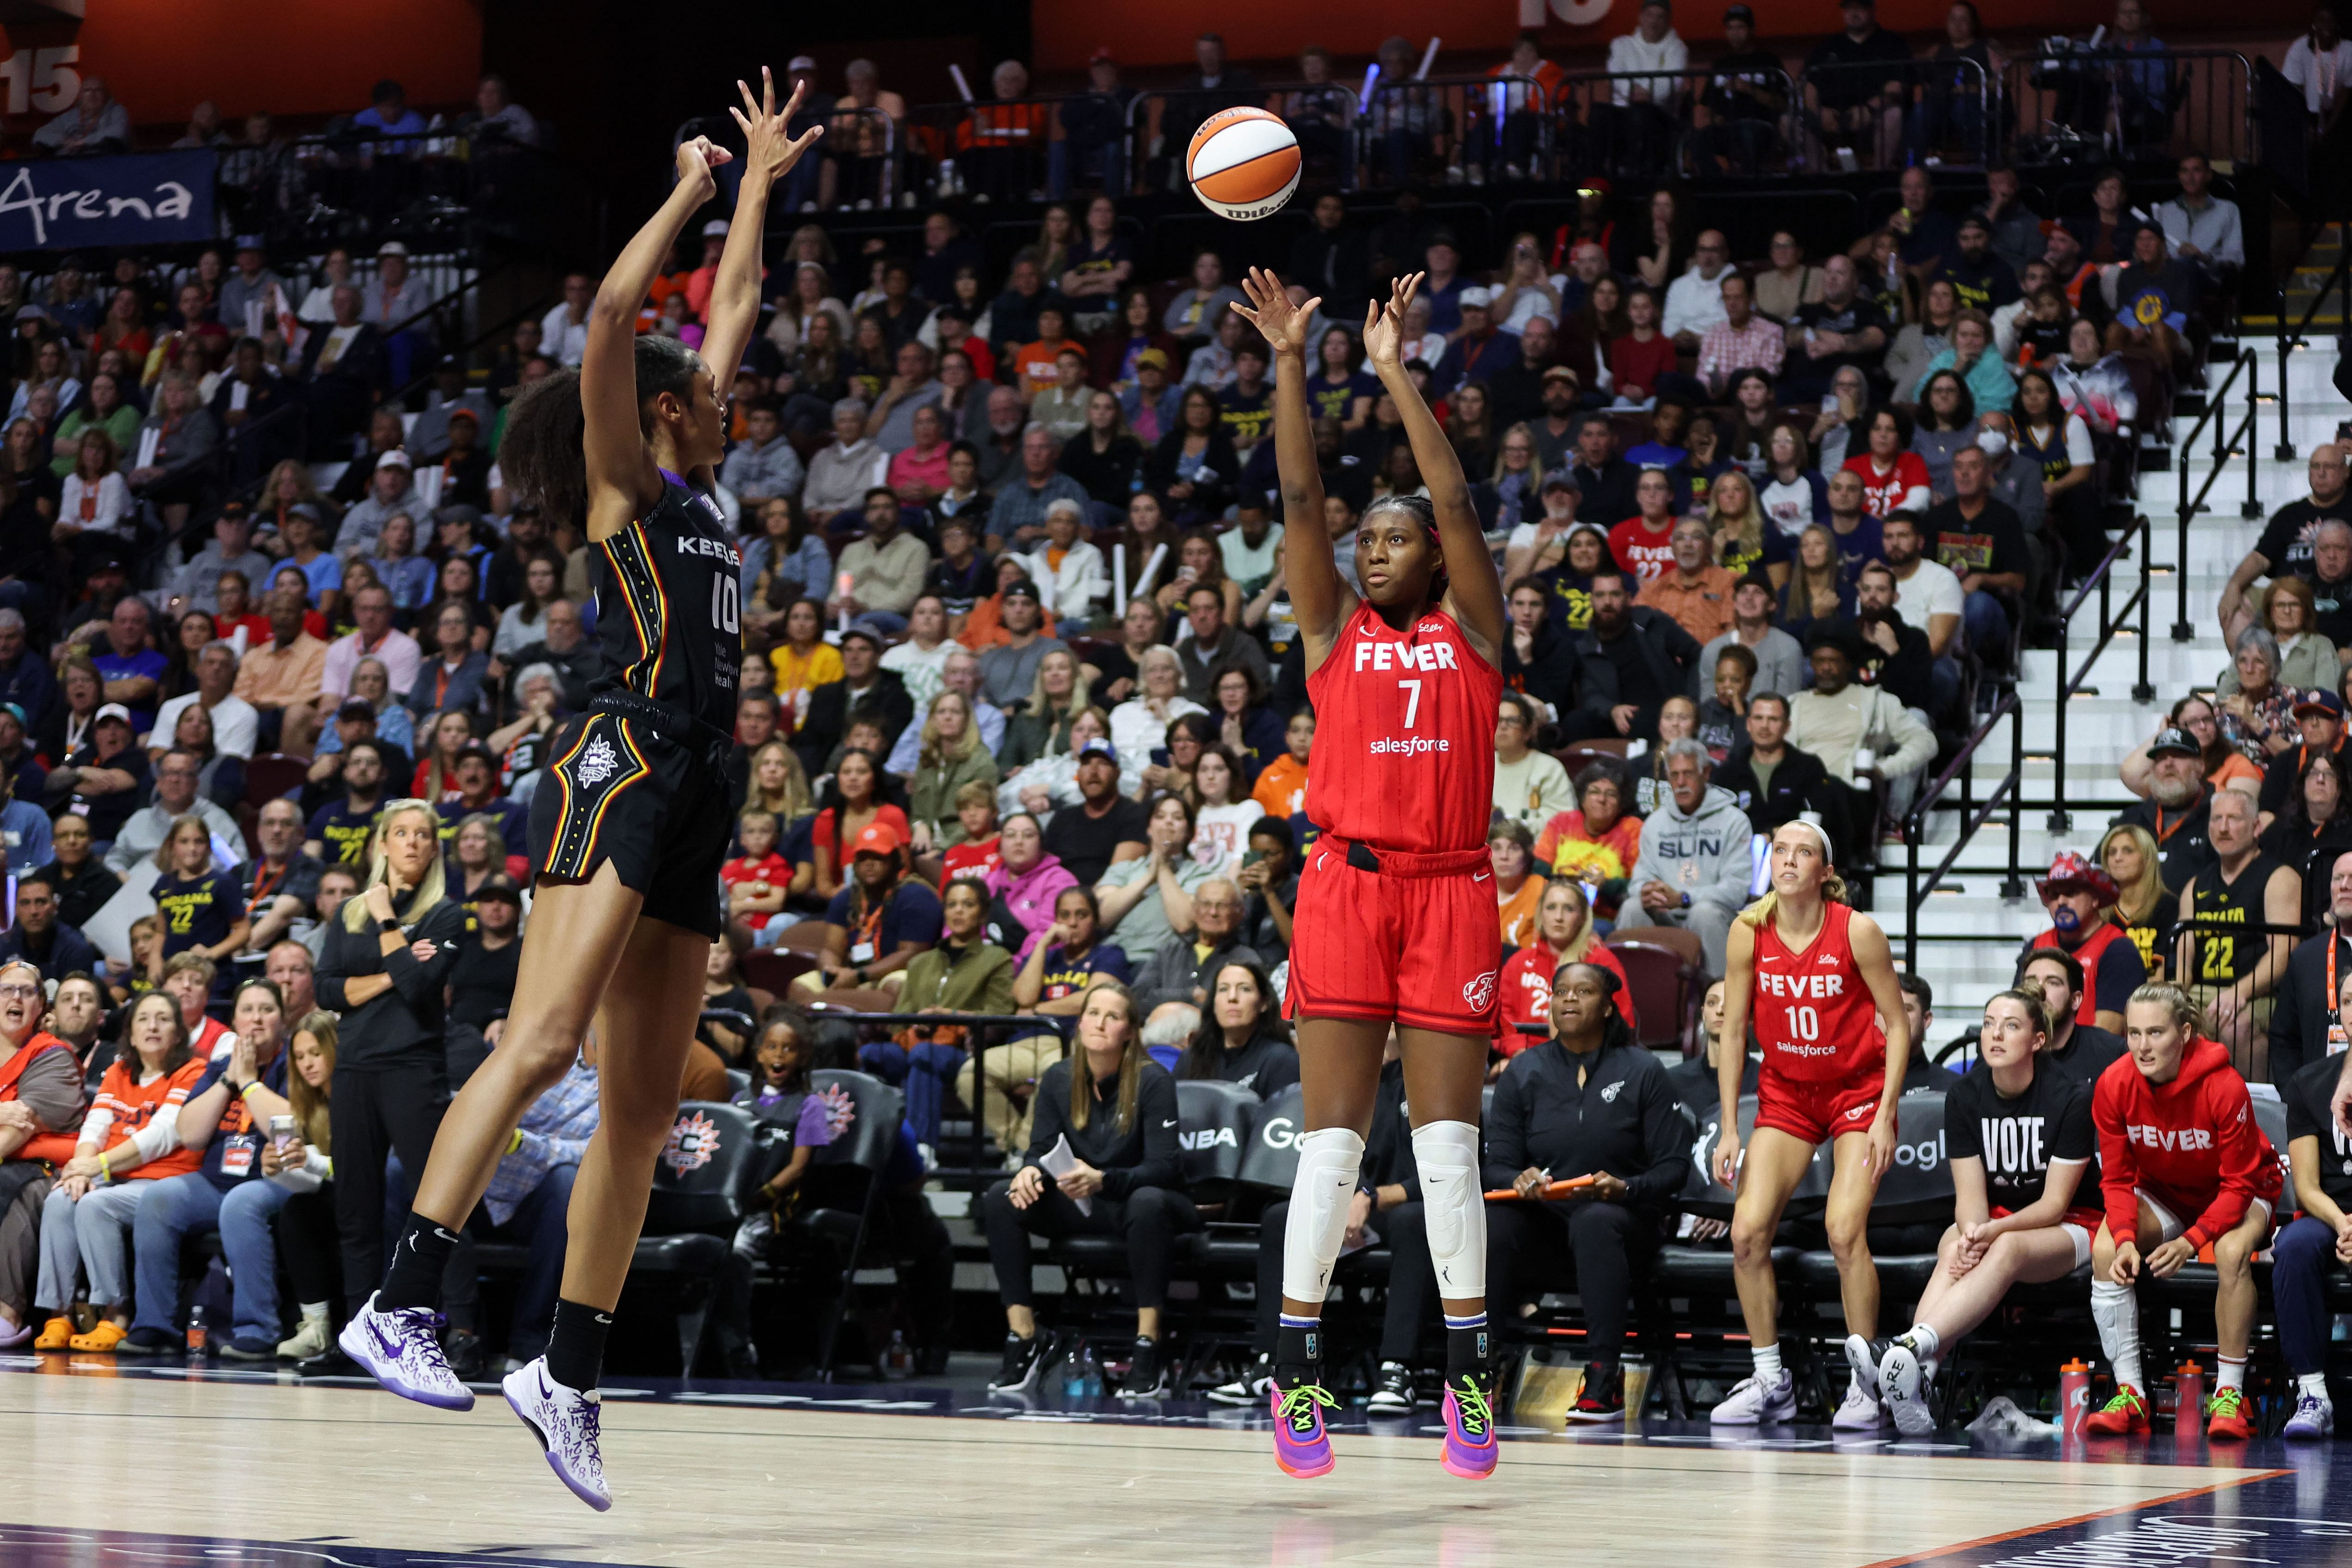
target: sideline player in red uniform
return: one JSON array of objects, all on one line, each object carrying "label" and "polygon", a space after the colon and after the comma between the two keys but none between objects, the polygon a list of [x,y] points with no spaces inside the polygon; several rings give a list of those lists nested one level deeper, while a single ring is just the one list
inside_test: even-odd
[{"label": "sideline player in red uniform", "polygon": [[[344,1280],[356,1311],[338,1339],[342,1350],[394,1393],[443,1408],[469,1408],[474,1395],[452,1373],[436,1338],[442,1269],[529,1106],[571,1068],[592,1019],[598,1026],[603,1119],[584,1154],[570,1203],[570,1237],[547,1354],[505,1377],[502,1389],[564,1485],[595,1510],[611,1507],[601,1463],[599,1382],[604,1345],[644,1220],[656,1163],[671,1129],[701,993],[702,957],[722,931],[717,880],[730,833],[726,772],[741,649],[737,554],[709,490],[724,446],[726,405],[711,366],[731,373],[756,324],[762,229],[770,190],[820,134],[789,135],[800,89],[779,113],[764,70],[765,96],[732,111],[747,141],[736,210],[711,299],[704,353],[635,331],[635,313],[686,222],[718,193],[715,168],[731,155],[699,136],[677,148],[677,184],[614,262],[592,308],[582,364],[536,384],[516,402],[500,454],[510,483],[591,542],[604,664],[588,710],[566,722],[531,817],[536,899],[503,1040],[446,1110],[384,1281]],[[385,959],[398,984],[398,946]]]},{"label": "sideline player in red uniform", "polygon": [[1496,1006],[1500,942],[1486,847],[1506,604],[1458,458],[1401,363],[1402,321],[1421,278],[1409,276],[1367,312],[1366,355],[1401,415],[1430,498],[1383,498],[1364,512],[1354,546],[1361,597],[1339,576],[1332,551],[1305,392],[1313,301],[1294,307],[1273,273],[1253,268],[1241,310],[1268,341],[1277,359],[1275,436],[1286,521],[1286,574],[1301,635],[1321,754],[1339,763],[1313,772],[1305,807],[1319,831],[1297,897],[1286,1005],[1297,1024],[1305,1120],[1285,1251],[1273,1393],[1277,1464],[1295,1477],[1323,1475],[1334,1463],[1320,1410],[1336,1403],[1321,1385],[1319,1320],[1369,1133],[1387,1033],[1398,1029],[1432,1256],[1448,1327],[1443,1466],[1455,1476],[1486,1477],[1496,1464],[1479,1138],[1482,1085]]},{"label": "sideline player in red uniform", "polygon": [[2116,1384],[2114,1397],[2085,1422],[2093,1434],[2119,1435],[2149,1431],[2134,1288],[2140,1273],[2168,1279],[2210,1244],[2218,1278],[2215,1317],[2219,1365],[2215,1391],[2206,1403],[2209,1438],[2248,1439],[2254,1430],[2242,1384],[2258,1303],[2250,1261],[2267,1241],[2284,1182],[2278,1155],[2254,1120],[2247,1084],[2232,1066],[2227,1047],[2202,1036],[2203,1016],[2185,991],[2167,983],[2136,990],[2126,1009],[2130,1058],[2110,1064],[2093,1089],[2105,1219],[2093,1243],[2092,1314]]},{"label": "sideline player in red uniform", "polygon": [[[1720,1425],[1785,1424],[1796,1414],[1794,1379],[1782,1363],[1777,1335],[1778,1292],[1770,1260],[1771,1242],[1788,1200],[1804,1177],[1817,1144],[1832,1140],[1834,1166],[1824,1220],[1839,1271],[1846,1326],[1864,1346],[1875,1334],[1880,1286],[1865,1237],[1869,1207],[1894,1155],[1902,1072],[1887,1066],[1909,1059],[1909,1030],[1886,937],[1873,919],[1848,907],[1825,833],[1801,818],[1776,830],[1770,847],[1770,889],[1734,921],[1727,942],[1725,1015],[1718,1055],[1722,1106],[1737,1106],[1751,1016],[1763,1051],[1757,1120],[1743,1170],[1737,1116],[1726,1113],[1714,1156],[1717,1179],[1738,1189],[1732,1225],[1735,1278],[1751,1342],[1754,1369],[1710,1415]],[[1887,1420],[1877,1392],[1877,1369],[1848,1351],[1854,1375],[1832,1424],[1841,1429],[1875,1429]]]}]

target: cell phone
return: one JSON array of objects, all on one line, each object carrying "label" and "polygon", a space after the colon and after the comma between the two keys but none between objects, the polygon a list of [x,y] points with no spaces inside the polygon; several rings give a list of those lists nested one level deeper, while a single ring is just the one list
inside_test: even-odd
[{"label": "cell phone", "polygon": [[295,1135],[295,1121],[291,1115],[281,1114],[270,1117],[268,1130],[272,1142],[281,1153],[290,1146]]},{"label": "cell phone", "polygon": [[1254,849],[1246,851],[1241,861],[1241,868],[1246,869],[1264,862],[1266,858],[1264,851]]},{"label": "cell phone", "polygon": [[1170,765],[1171,758],[1169,750],[1163,747],[1152,749],[1150,753],[1150,761],[1154,765],[1164,767]]}]

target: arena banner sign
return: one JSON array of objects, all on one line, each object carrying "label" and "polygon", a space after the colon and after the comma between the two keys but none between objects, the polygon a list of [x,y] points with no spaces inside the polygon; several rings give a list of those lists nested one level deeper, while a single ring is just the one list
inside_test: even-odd
[{"label": "arena banner sign", "polygon": [[160,153],[29,161],[0,165],[0,252],[147,245],[207,239],[215,237],[214,197],[216,154],[208,149]]}]

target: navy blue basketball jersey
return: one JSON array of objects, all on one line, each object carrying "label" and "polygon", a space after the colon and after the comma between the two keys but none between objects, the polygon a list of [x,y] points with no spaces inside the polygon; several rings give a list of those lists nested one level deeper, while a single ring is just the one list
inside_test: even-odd
[{"label": "navy blue basketball jersey", "polygon": [[662,499],[646,515],[591,549],[592,578],[598,599],[597,628],[604,667],[591,687],[594,693],[619,690],[658,702],[730,735],[734,729],[741,640],[740,626],[740,557],[730,540],[723,515],[714,500],[684,486],[666,470]]}]

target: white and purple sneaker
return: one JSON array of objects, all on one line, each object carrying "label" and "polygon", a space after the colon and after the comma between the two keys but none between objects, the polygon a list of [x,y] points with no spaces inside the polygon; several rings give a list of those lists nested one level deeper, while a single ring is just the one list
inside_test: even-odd
[{"label": "white and purple sneaker", "polygon": [[600,1447],[601,1399],[596,1392],[579,1393],[558,1383],[549,1375],[543,1356],[503,1378],[501,1385],[510,1407],[541,1441],[548,1463],[566,1487],[589,1506],[600,1511],[608,1510],[612,1503],[603,1475]]},{"label": "white and purple sneaker", "polygon": [[461,1412],[472,1408],[476,1397],[449,1368],[437,1335],[446,1320],[440,1313],[423,1308],[378,1310],[373,1293],[364,1307],[352,1317],[337,1337],[340,1348],[390,1392],[430,1406]]},{"label": "white and purple sneaker", "polygon": [[2326,1399],[2307,1392],[2299,1392],[2294,1412],[2283,1428],[2280,1436],[2290,1440],[2318,1440],[2331,1436],[2333,1428],[2333,1406]]}]

